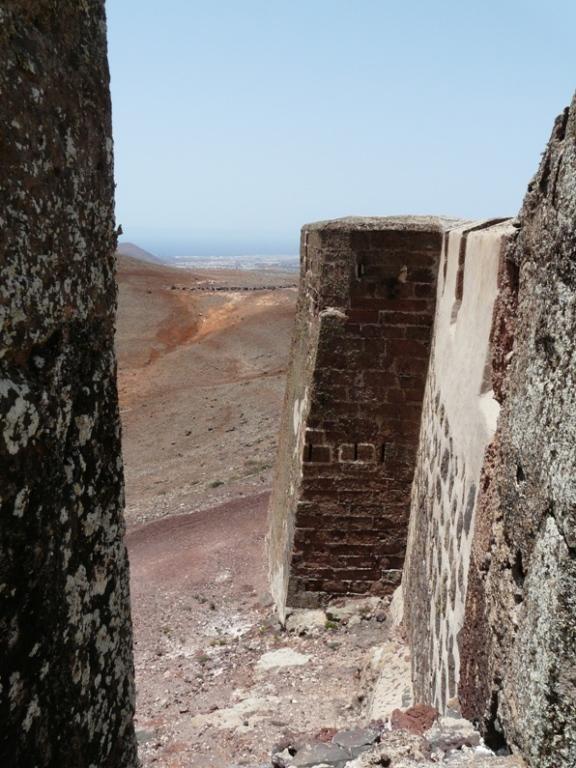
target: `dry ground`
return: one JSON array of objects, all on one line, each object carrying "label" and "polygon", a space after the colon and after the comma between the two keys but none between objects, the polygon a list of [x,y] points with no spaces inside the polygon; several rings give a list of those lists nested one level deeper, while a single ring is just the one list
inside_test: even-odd
[{"label": "dry ground", "polygon": [[[131,531],[127,537],[131,556],[138,700],[137,726],[142,764],[175,768],[220,768],[269,765],[270,748],[286,739],[297,739],[369,719],[364,712],[362,672],[371,648],[383,640],[382,626],[373,616],[350,626],[322,622],[317,631],[305,636],[281,630],[273,616],[266,588],[266,571],[263,544],[268,494],[264,492],[191,514],[167,517]],[[283,649],[279,666],[261,669],[264,654]],[[389,649],[406,670],[403,647],[398,643]]]},{"label": "dry ground", "polygon": [[[144,766],[207,768],[267,764],[271,744],[289,735],[343,726],[360,715],[360,673],[368,648],[383,636],[376,619],[348,628],[322,625],[313,636],[282,632],[275,619],[267,589],[264,543],[266,515],[296,297],[295,283],[293,273],[185,271],[122,257],[119,264],[119,305],[117,345],[126,478],[127,518],[137,677],[137,726]],[[261,670],[257,664],[265,653],[288,647],[288,665]],[[276,290],[238,291],[202,290],[217,286],[264,286],[277,286]],[[290,653],[302,653],[307,663],[290,665]]]},{"label": "dry ground", "polygon": [[[354,615],[336,617],[317,611],[312,631],[284,630],[276,622],[267,588],[265,548],[266,516],[296,296],[293,273],[184,271],[121,256],[119,263],[119,306],[117,344],[126,482],[127,542],[130,556],[137,695],[136,725],[143,768],[259,768],[270,765],[270,748],[275,744],[302,743],[316,736],[328,742],[336,729],[366,724],[373,717],[409,702],[409,660],[402,641],[385,628],[385,605],[356,606]],[[276,290],[238,291],[242,287],[267,286]],[[376,672],[385,671],[375,687]],[[363,696],[373,690],[373,701]]]},{"label": "dry ground", "polygon": [[188,290],[210,282],[220,285],[292,285],[296,277],[291,273],[215,272],[191,272],[121,257],[119,267],[119,307],[117,341],[120,401],[123,426],[128,526],[146,522],[166,515],[198,509],[223,500],[253,494],[270,486],[295,302],[296,288],[287,288],[273,291],[219,292]]}]

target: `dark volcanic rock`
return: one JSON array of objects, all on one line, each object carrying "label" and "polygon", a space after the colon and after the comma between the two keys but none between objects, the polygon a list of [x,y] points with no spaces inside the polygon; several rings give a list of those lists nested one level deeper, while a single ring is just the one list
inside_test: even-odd
[{"label": "dark volcanic rock", "polygon": [[104,2],[6,0],[0,10],[0,118],[2,125],[0,196],[0,425],[0,471],[2,518],[0,533],[0,720],[2,724],[0,763],[4,766],[111,768],[137,765],[133,724],[133,674],[128,589],[128,566],[123,540],[123,482],[113,340],[116,297],[115,283],[112,149]]},{"label": "dark volcanic rock", "polygon": [[373,744],[379,740],[379,733],[375,730],[371,728],[355,728],[336,733],[332,739],[333,743],[350,750],[358,751],[366,748]]},{"label": "dark volcanic rock", "polygon": [[[576,101],[556,121],[550,142],[524,202],[519,221],[520,228],[509,258],[519,270],[518,305],[513,356],[504,390],[505,401],[484,478],[480,517],[484,530],[476,530],[476,540],[483,536],[489,545],[477,546],[477,557],[471,562],[465,624],[460,639],[462,674],[459,695],[465,717],[482,719],[487,742],[495,748],[507,743],[523,753],[533,768],[572,768],[576,763],[576,556],[576,388],[573,383],[576,366]],[[491,557],[481,558],[488,549]]]}]

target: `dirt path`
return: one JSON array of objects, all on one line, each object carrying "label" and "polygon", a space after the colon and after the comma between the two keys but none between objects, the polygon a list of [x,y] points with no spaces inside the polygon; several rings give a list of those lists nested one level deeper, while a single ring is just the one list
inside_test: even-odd
[{"label": "dirt path", "polygon": [[[329,743],[336,730],[367,725],[371,719],[409,702],[409,660],[403,643],[386,625],[386,606],[376,598],[354,605],[332,605],[328,611],[291,615],[287,631],[278,626],[267,590],[265,542],[266,512],[295,303],[294,288],[271,291],[198,291],[202,275],[129,260],[121,263],[119,319],[117,341],[127,497],[128,548],[130,557],[137,696],[136,726],[143,768],[262,768],[270,765],[271,746],[315,742],[314,750],[334,749]],[[262,275],[231,272],[224,277],[231,285],[263,283]],[[209,274],[212,286],[221,275]],[[376,672],[385,671],[375,686]]]},{"label": "dirt path", "polygon": [[[265,518],[269,492],[264,492],[224,503],[216,507],[190,514],[167,517],[133,529],[129,533],[127,539],[132,559],[132,575],[136,597],[142,597],[141,585],[146,583],[146,590],[157,587],[174,589],[182,594],[200,586],[205,587],[215,580],[222,579],[222,574],[228,572],[232,562],[237,571],[240,566],[251,566],[251,580],[250,589],[262,593],[266,591],[265,565],[262,548],[265,530]],[[240,595],[248,586],[244,585],[235,595]]]},{"label": "dirt path", "polygon": [[[131,563],[131,584],[136,645],[137,727],[143,765],[167,768],[227,768],[232,765],[268,765],[271,746],[286,739],[366,721],[362,674],[374,646],[383,641],[382,625],[370,614],[355,623],[324,624],[308,635],[282,631],[275,621],[266,589],[266,561],[263,549],[268,493],[262,493],[194,513],[156,521],[132,530],[127,537]],[[397,643],[390,652],[402,662],[403,649]]]}]

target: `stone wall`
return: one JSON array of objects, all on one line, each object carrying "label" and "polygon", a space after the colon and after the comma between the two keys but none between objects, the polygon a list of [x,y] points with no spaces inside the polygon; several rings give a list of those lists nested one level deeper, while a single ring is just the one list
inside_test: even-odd
[{"label": "stone wall", "polygon": [[459,693],[465,714],[480,721],[493,744],[505,742],[523,753],[534,768],[566,768],[576,765],[576,204],[576,97],[570,109],[557,119],[548,148],[528,192],[519,218],[520,230],[508,256],[519,274],[517,315],[498,325],[499,338],[507,339],[515,329],[513,352],[503,390],[504,403],[496,435],[485,463],[471,565],[464,628],[460,637],[462,672]]},{"label": "stone wall", "polygon": [[413,475],[435,302],[436,277],[445,231],[458,222],[421,217],[369,219],[342,219],[303,227],[301,249],[301,284],[281,435],[276,479],[271,503],[269,543],[272,589],[282,615],[285,606],[315,606],[330,596],[345,594],[390,593],[399,583],[404,559],[409,511],[409,491]]},{"label": "stone wall", "polygon": [[576,106],[556,121],[552,138],[517,221],[470,232],[464,249],[462,231],[450,232],[447,259],[440,268],[436,319],[412,499],[408,552],[402,586],[405,625],[411,647],[415,699],[444,709],[456,696],[465,716],[479,723],[490,746],[521,752],[533,768],[566,768],[576,766],[576,396],[574,391],[576,319]]},{"label": "stone wall", "polygon": [[112,145],[103,1],[5,0],[0,10],[0,120],[2,127],[0,194],[0,421],[0,490],[2,520],[0,528],[0,763],[4,766],[62,766],[112,768],[137,765],[133,725],[133,679],[127,560],[123,540],[123,486],[113,340],[115,307]]},{"label": "stone wall", "polygon": [[494,395],[492,375],[495,352],[493,335],[500,293],[506,284],[502,267],[509,241],[516,230],[508,223],[495,223],[490,221],[456,229],[447,234],[437,289],[437,303],[431,359],[427,382],[412,495],[409,540],[403,587],[406,625],[412,650],[414,693],[416,700],[432,704],[442,711],[456,692],[460,664],[457,639],[463,620],[476,507],[485,450],[494,435],[500,406]]},{"label": "stone wall", "polygon": [[336,594],[389,593],[403,573],[393,606],[404,608],[403,623],[411,649],[415,700],[445,710],[453,705],[480,725],[489,746],[522,753],[533,768],[573,768],[576,764],[576,346],[576,101],[560,118],[518,219],[463,223],[426,219],[348,219],[304,227],[302,239],[302,280],[269,537],[273,591],[282,617],[286,606],[313,606]]}]

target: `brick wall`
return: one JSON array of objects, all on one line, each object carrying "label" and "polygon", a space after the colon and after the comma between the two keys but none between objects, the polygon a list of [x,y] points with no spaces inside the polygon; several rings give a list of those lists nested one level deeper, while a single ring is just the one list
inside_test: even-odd
[{"label": "brick wall", "polygon": [[297,321],[285,407],[277,476],[271,504],[270,551],[273,590],[279,606],[317,605],[330,595],[391,592],[399,583],[404,559],[408,524],[410,487],[412,482],[435,307],[436,279],[445,231],[455,222],[416,217],[393,219],[347,219],[304,226],[301,246],[302,276]]}]

